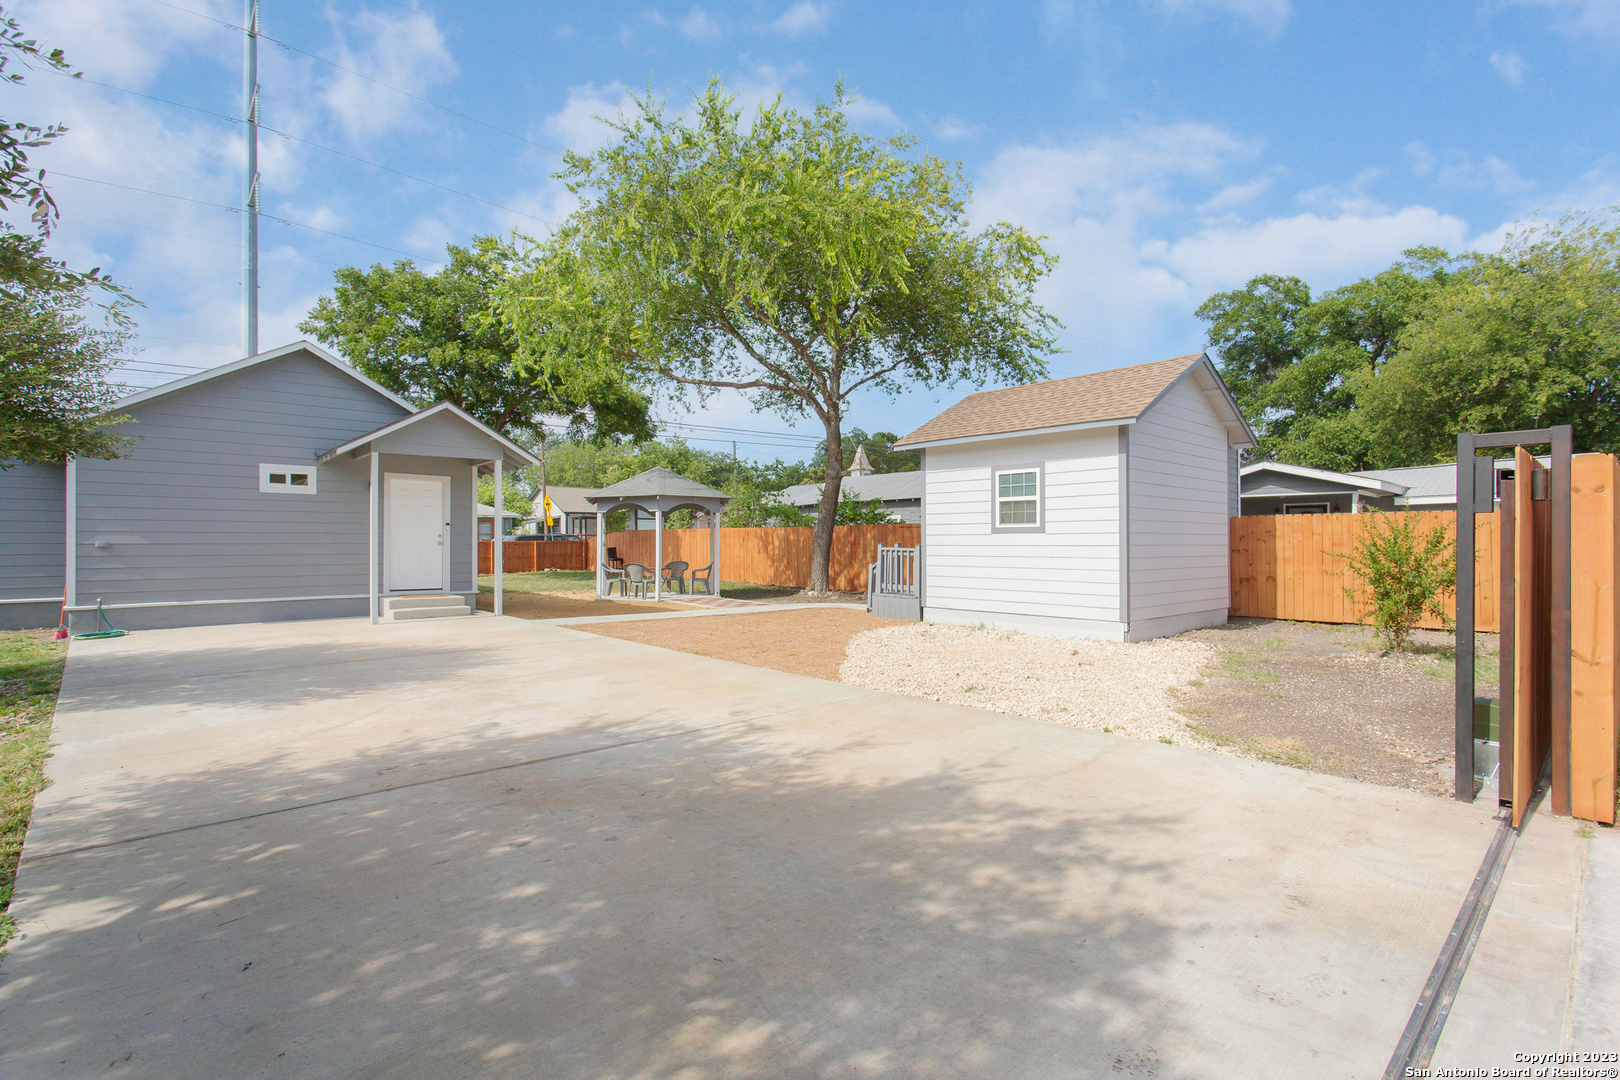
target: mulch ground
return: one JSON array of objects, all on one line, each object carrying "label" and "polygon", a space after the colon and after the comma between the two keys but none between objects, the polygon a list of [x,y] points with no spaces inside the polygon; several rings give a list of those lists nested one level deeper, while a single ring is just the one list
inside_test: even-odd
[{"label": "mulch ground", "polygon": [[[504,614],[525,619],[548,619],[586,616],[648,614],[671,611],[693,611],[692,607],[680,604],[597,600],[588,595],[573,595],[561,593],[530,593],[506,592],[503,606]],[[493,597],[489,594],[479,594],[478,610],[493,611]]]},{"label": "mulch ground", "polygon": [[620,622],[578,626],[579,630],[674,650],[723,659],[785,672],[836,681],[850,639],[861,631],[899,624],[898,620],[878,618],[860,609],[819,608],[800,611],[779,611],[691,619]]},{"label": "mulch ground", "polygon": [[[1363,627],[1237,619],[1223,626],[1182,635],[1215,646],[1220,658],[1184,697],[1178,710],[1204,734],[1223,745],[1282,764],[1441,795],[1451,794],[1454,729],[1453,635],[1419,630],[1409,654],[1386,654],[1372,633]],[[1478,634],[1477,695],[1496,696],[1497,635]]]}]

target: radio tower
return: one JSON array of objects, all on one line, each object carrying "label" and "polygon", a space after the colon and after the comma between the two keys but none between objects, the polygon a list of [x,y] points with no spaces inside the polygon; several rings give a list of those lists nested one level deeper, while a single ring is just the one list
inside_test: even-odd
[{"label": "radio tower", "polygon": [[259,175],[257,167],[257,136],[259,120],[259,86],[257,80],[257,39],[259,31],[259,0],[245,0],[244,29],[244,95],[245,161],[243,207],[242,294],[242,347],[244,357],[258,353],[258,247]]}]

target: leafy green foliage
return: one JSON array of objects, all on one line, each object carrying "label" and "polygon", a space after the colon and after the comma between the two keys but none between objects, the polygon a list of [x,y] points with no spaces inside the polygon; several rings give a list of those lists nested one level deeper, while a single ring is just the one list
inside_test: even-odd
[{"label": "leafy green foliage", "polygon": [[1424,299],[1400,337],[1400,350],[1375,379],[1359,378],[1354,386],[1361,424],[1372,444],[1398,443],[1412,463],[1453,460],[1458,431],[1514,430],[1572,424],[1578,451],[1620,452],[1620,229],[1613,220],[1584,214],[1551,225],[1535,224],[1511,234],[1499,254],[1470,256],[1462,269]]},{"label": "leafy green foliage", "polygon": [[[1263,275],[1252,279],[1243,289],[1214,295],[1196,313],[1209,324],[1208,341],[1220,356],[1222,373],[1260,442],[1248,456],[1340,471],[1370,468],[1382,452],[1356,417],[1356,387],[1390,361],[1398,337],[1421,302],[1447,281],[1449,256],[1435,249],[1413,249],[1405,261],[1377,275],[1313,298],[1307,284],[1298,278]],[[1418,464],[1400,459],[1391,465]]]},{"label": "leafy green foliage", "polygon": [[355,368],[422,407],[447,400],[498,431],[535,431],[543,416],[561,416],[578,435],[650,437],[649,400],[618,371],[601,366],[586,370],[562,356],[544,368],[517,364],[519,345],[514,329],[492,306],[495,291],[508,272],[505,249],[491,237],[479,237],[467,248],[448,245],[449,264],[436,273],[424,272],[408,259],[389,266],[339,268],[333,295],[320,298],[300,329],[341,353]]},{"label": "leafy green foliage", "polygon": [[52,642],[47,631],[0,632],[0,947],[13,935],[16,926],[6,911],[12,895],[16,869],[36,794],[44,787],[43,764],[48,752],[51,722],[66,654],[66,643]]},{"label": "leafy green foliage", "polygon": [[1359,587],[1345,587],[1346,596],[1369,607],[1367,619],[1388,648],[1405,652],[1412,632],[1427,613],[1434,616],[1449,629],[1452,625],[1443,603],[1456,589],[1456,546],[1448,528],[1421,529],[1418,515],[1406,513],[1386,514],[1375,511],[1368,517],[1352,551],[1341,555],[1361,579]]},{"label": "leafy green foliage", "polygon": [[896,394],[909,385],[1027,381],[1044,374],[1043,354],[1054,349],[1056,321],[1034,301],[1034,288],[1055,260],[1025,231],[1001,222],[975,235],[964,213],[967,186],[958,173],[930,155],[909,156],[914,139],[865,139],[849,125],[843,89],[804,116],[776,101],[760,108],[746,128],[732,98],[713,82],[685,117],[670,118],[652,99],[637,102],[637,114],[616,124],[620,140],[590,156],[568,155],[562,177],[588,200],[550,239],[530,245],[504,291],[505,309],[523,340],[545,343],[523,356],[541,372],[558,356],[579,356],[701,396],[722,387],[741,391],[759,408],[793,418],[812,414],[822,422],[829,449],[810,576],[812,591],[826,590],[834,517],[844,467],[842,423],[851,394],[868,387]]},{"label": "leafy green foliage", "polygon": [[[503,491],[503,511],[517,515],[520,521],[535,515],[535,504],[526,491],[518,486],[511,474],[504,474],[502,487]],[[493,476],[480,476],[477,491],[478,504],[493,507],[494,494],[495,490]]]},{"label": "leafy green foliage", "polygon": [[60,463],[68,457],[116,458],[129,442],[115,427],[128,418],[108,415],[122,388],[106,381],[128,340],[122,328],[99,330],[88,327],[82,314],[87,286],[67,292],[26,287],[13,292],[0,290],[0,470],[18,461]]},{"label": "leafy green foliage", "polygon": [[[869,434],[856,426],[843,436],[842,460],[846,470],[853,461],[858,447],[864,445],[868,459],[876,473],[882,474],[920,470],[921,466],[921,451],[894,450],[894,443],[901,437],[892,432],[880,431]],[[821,440],[805,468],[804,482],[814,482],[824,476],[826,468],[826,440]]]},{"label": "leafy green foliage", "polygon": [[884,507],[881,499],[860,500],[847,490],[841,492],[835,524],[842,525],[858,525],[887,524],[897,521]]},{"label": "leafy green foliage", "polygon": [[1552,225],[1534,221],[1510,234],[1499,253],[1452,255],[1434,248],[1414,249],[1390,270],[1314,298],[1299,278],[1257,276],[1243,289],[1214,295],[1198,309],[1238,403],[1261,439],[1252,456],[1341,471],[1419,465],[1453,460],[1458,431],[1516,430],[1572,423],[1579,450],[1620,451],[1620,229],[1610,216],[1580,213]]}]

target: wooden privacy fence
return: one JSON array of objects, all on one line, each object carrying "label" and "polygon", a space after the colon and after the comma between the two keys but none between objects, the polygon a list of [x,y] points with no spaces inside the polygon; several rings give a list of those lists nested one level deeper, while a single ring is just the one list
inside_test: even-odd
[{"label": "wooden privacy fence", "polygon": [[[590,543],[584,540],[570,541],[505,541],[503,545],[503,571],[512,573],[531,572],[548,569],[567,570],[588,570],[592,568]],[[493,541],[479,541],[479,574],[493,573]]]},{"label": "wooden privacy fence", "polygon": [[[720,529],[720,577],[727,581],[805,588],[809,583],[813,527],[773,527]],[[841,591],[864,592],[867,584],[867,566],[876,560],[879,545],[917,546],[922,528],[914,523],[835,527],[830,570],[830,588]],[[695,569],[710,564],[711,534],[708,529],[665,530],[663,537],[663,562],[686,561]],[[623,561],[655,565],[655,535],[652,529],[609,533],[606,542]],[[594,565],[594,546],[587,565]]]},{"label": "wooden privacy fence", "polygon": [[[1237,517],[1230,519],[1231,615],[1330,623],[1359,623],[1368,609],[1348,596],[1345,588],[1360,586],[1359,578],[1341,555],[1352,552],[1363,530],[1373,526],[1377,514],[1311,514]],[[1496,633],[1499,614],[1499,515],[1495,512],[1476,514],[1476,630]],[[1412,512],[1425,532],[1440,527],[1454,533],[1456,516],[1454,511]],[[1455,597],[1447,599],[1447,616],[1455,617]],[[1433,629],[1442,624],[1428,617],[1420,625]]]}]

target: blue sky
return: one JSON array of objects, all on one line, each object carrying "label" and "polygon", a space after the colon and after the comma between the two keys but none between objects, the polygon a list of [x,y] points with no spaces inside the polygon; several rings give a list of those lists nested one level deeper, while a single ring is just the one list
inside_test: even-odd
[{"label": "blue sky", "polygon": [[[1620,204],[1620,0],[1529,0],[1477,3],[1296,3],[1291,0],[1137,0],[1011,4],[372,4],[268,0],[265,33],[351,71],[266,43],[260,47],[264,123],[299,139],[260,136],[265,212],[308,227],[263,224],[261,345],[290,341],[336,265],[442,257],[443,245],[486,232],[543,232],[576,204],[553,178],[558,148],[597,146],[624,93],[650,88],[678,108],[712,76],[750,102],[781,93],[801,108],[829,94],[840,77],[863,96],[850,111],[864,132],[915,134],[923,150],[962,163],[976,223],[1007,219],[1045,236],[1062,261],[1041,296],[1068,328],[1052,373],[1076,374],[1199,350],[1204,336],[1193,312],[1204,297],[1264,272],[1294,273],[1325,289],[1385,267],[1413,244],[1492,248],[1515,219]],[[71,134],[34,159],[49,170],[64,217],[52,247],[75,265],[101,264],[145,302],[130,381],[142,385],[235,358],[239,336],[239,217],[210,205],[240,203],[240,127],[206,113],[239,113],[241,36],[212,20],[240,23],[243,5],[206,0],[25,0],[11,14],[105,89],[37,71],[7,94],[6,118],[67,122]],[[743,455],[798,457],[817,434],[721,395],[696,416],[663,401],[658,412],[708,449],[727,448],[737,427]],[[849,423],[905,433],[969,389],[858,399]]]}]

